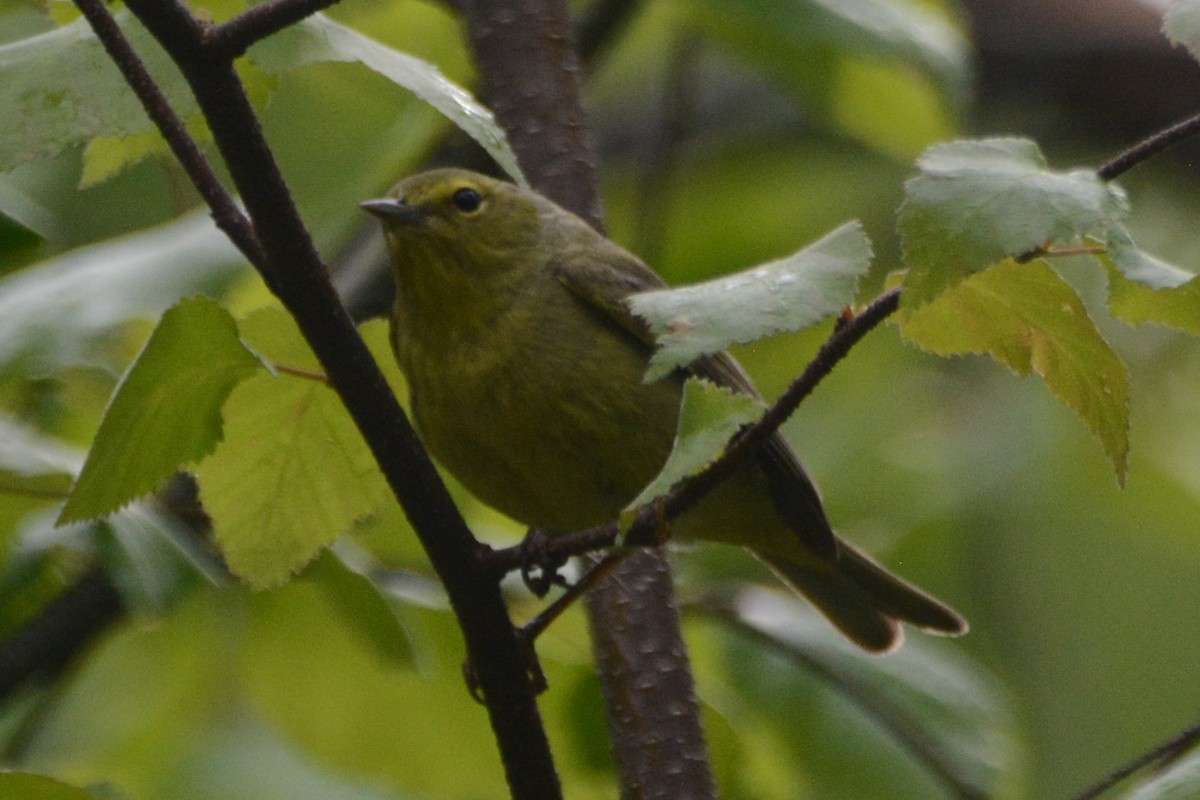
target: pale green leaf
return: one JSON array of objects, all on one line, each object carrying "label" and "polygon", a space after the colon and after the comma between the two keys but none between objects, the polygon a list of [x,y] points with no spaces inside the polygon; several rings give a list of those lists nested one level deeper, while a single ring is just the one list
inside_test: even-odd
[{"label": "pale green leaf", "polygon": [[160,227],[70,252],[0,280],[0,366],[24,355],[40,370],[86,361],[104,350],[96,345],[129,319],[154,318],[181,297],[198,292],[216,292],[246,264],[243,259],[206,213],[196,213]]},{"label": "pale green leaf", "polygon": [[871,257],[871,244],[857,221],[843,225],[810,246],[789,257],[732,275],[693,286],[644,292],[627,299],[630,310],[647,321],[659,342],[645,379],[654,380],[706,354],[716,353],[735,343],[748,343],[779,332],[799,330],[840,312],[854,297],[858,278],[868,270]]},{"label": "pale green leaf", "polygon": [[[99,136],[130,136],[149,130],[153,125],[85,20],[81,18],[63,27],[0,47],[0,107],[6,110],[0,117],[0,172],[30,160],[50,156]],[[183,116],[194,114],[198,108],[182,77],[147,31],[125,10],[115,15],[123,31],[152,72],[173,107]]]},{"label": "pale green leaf", "polygon": [[1200,752],[1194,751],[1172,762],[1159,772],[1137,786],[1125,796],[1125,800],[1197,800],[1200,796]]},{"label": "pale green leaf", "polygon": [[631,523],[633,515],[645,504],[666,493],[681,481],[705,468],[723,453],[729,440],[741,427],[758,419],[766,409],[763,403],[755,398],[711,383],[703,379],[691,378],[685,383],[676,436],[672,451],[660,472],[623,511],[621,521],[623,529]]},{"label": "pale green leaf", "polygon": [[[232,571],[257,587],[278,584],[312,559],[323,548],[351,528],[354,522],[372,513],[390,494],[363,439],[335,393],[323,381],[289,374],[255,376],[235,388],[224,407],[226,439],[197,469],[203,504],[213,521],[214,531]],[[319,366],[289,315],[277,307],[256,312],[239,324],[244,338],[253,348],[275,364],[315,372]]]},{"label": "pale green leaf", "polygon": [[[797,599],[771,590],[753,589],[737,593],[727,619],[754,632],[757,640],[791,660],[795,670],[781,669],[779,660],[763,658],[762,647],[754,648],[755,657],[730,666],[740,678],[735,687],[759,707],[776,708],[776,704],[761,705],[764,697],[793,694],[800,672],[822,680],[824,703],[834,694],[850,702],[859,712],[860,725],[898,744],[939,777],[939,782],[960,797],[1006,797],[1001,790],[1018,765],[1019,749],[1014,734],[1015,726],[996,683],[985,672],[954,649],[928,637],[914,637],[900,650],[883,658],[865,655]],[[859,747],[864,747],[862,732],[854,737]]]},{"label": "pale green leaf", "polygon": [[1177,288],[1193,279],[1195,275],[1158,259],[1138,249],[1129,235],[1123,228],[1117,228],[1111,231],[1106,246],[1107,255],[1112,265],[1130,280],[1154,290]]},{"label": "pale green leaf", "polygon": [[780,69],[770,57],[790,53],[792,61],[835,53],[890,60],[915,65],[930,74],[956,99],[962,99],[970,79],[970,45],[963,33],[926,4],[902,0],[795,0],[791,2],[764,3],[757,0],[701,0],[687,5],[710,33],[738,47],[739,51],[772,69]]},{"label": "pale green leaf", "polygon": [[138,357],[120,383],[102,421],[86,462],[58,520],[64,523],[102,516],[157,488],[180,467],[196,462],[211,452],[221,439],[221,407],[232,388],[262,367],[260,360],[241,343],[234,320],[216,302],[197,296],[183,301],[166,312]]},{"label": "pale green leaf", "polygon": [[1008,259],[965,280],[929,304],[901,316],[901,333],[913,344],[940,355],[988,354],[1021,376],[1036,372],[1059,401],[1076,412],[1099,440],[1113,464],[1119,482],[1124,483],[1128,450],[1129,390],[1127,369],[1102,337],[1073,289],[1040,259],[1022,264]]},{"label": "pale green leaf", "polygon": [[267,72],[279,72],[318,62],[357,62],[404,88],[435,108],[482,146],[510,176],[523,185],[528,185],[505,134],[496,122],[492,113],[464,89],[445,77],[435,65],[386,46],[321,14],[315,14],[254,46],[247,55]]},{"label": "pale green leaf", "polygon": [[1016,257],[1048,245],[1068,246],[1078,244],[1086,235],[1104,239],[1128,212],[1124,195],[1089,171],[1051,172],[1035,143],[1021,139],[988,139],[940,144],[929,148],[918,161],[921,174],[905,183],[906,198],[899,211],[898,227],[909,272],[905,282],[904,304],[914,308],[935,298],[941,291],[1007,257]]},{"label": "pale green leaf", "polygon": [[1194,58],[1200,60],[1200,0],[1174,0],[1165,14],[1163,24],[1163,31],[1173,43],[1186,47]]},{"label": "pale green leaf", "polygon": [[52,240],[61,237],[62,225],[55,215],[25,193],[14,187],[7,181],[0,178],[0,213],[42,238]]},{"label": "pale green leaf", "polygon": [[[1154,289],[1142,283],[1129,278],[1126,270],[1119,269],[1111,253],[1096,256],[1107,272],[1109,280],[1108,305],[1113,316],[1131,325],[1155,323],[1194,335],[1200,335],[1200,279],[1191,276],[1187,282],[1168,288]],[[1161,269],[1177,269],[1158,261]],[[1181,277],[1187,273],[1177,270]]]},{"label": "pale green leaf", "polygon": [[20,772],[0,773],[0,800],[96,800],[97,796],[83,789],[63,783],[46,776]]},{"label": "pale green leaf", "polygon": [[399,665],[408,665],[412,663],[413,654],[406,631],[390,603],[371,579],[353,569],[331,551],[327,550],[305,569],[302,578],[319,587],[324,595],[329,608],[341,617],[346,630],[358,635],[362,646],[373,651],[385,662],[389,661]]},{"label": "pale green leaf", "polygon": [[81,453],[53,439],[44,436],[0,414],[0,494],[12,494],[53,499],[65,497],[83,460]]}]

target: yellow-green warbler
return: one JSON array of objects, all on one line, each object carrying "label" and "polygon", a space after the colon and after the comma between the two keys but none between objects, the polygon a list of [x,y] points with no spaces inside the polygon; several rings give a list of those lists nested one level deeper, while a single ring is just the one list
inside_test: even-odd
[{"label": "yellow-green warbler", "polygon": [[[650,383],[642,382],[655,344],[623,302],[631,294],[665,286],[652,270],[580,219],[532,191],[468,171],[444,168],[405,179],[384,198],[362,204],[382,221],[395,266],[396,296],[391,325],[395,354],[410,386],[412,409],[420,435],[432,454],[481,500],[524,524],[552,531],[578,530],[611,521],[660,470],[673,444],[681,399],[684,371]],[[674,522],[674,536],[737,544],[751,549],[857,644],[876,653],[893,649],[902,641],[900,621],[943,634],[961,634],[968,624],[952,609],[882,568],[832,532],[816,490],[790,446],[778,434],[726,482]],[[690,372],[750,395],[756,392],[738,363],[723,353],[696,361]]]}]

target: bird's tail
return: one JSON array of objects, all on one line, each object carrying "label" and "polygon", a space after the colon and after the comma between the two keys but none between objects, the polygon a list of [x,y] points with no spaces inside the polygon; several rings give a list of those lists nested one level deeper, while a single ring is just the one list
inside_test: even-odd
[{"label": "bird's tail", "polygon": [[968,630],[968,622],[947,605],[890,572],[844,541],[839,541],[839,558],[833,563],[802,565],[765,554],[759,554],[784,581],[806,597],[847,637],[869,652],[884,653],[897,649],[903,640],[902,622],[942,635],[960,635]]}]

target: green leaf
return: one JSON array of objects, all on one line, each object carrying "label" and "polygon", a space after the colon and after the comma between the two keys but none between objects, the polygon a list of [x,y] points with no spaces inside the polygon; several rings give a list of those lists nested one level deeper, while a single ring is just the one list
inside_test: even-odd
[{"label": "green leaf", "polygon": [[412,93],[435,108],[482,146],[510,176],[522,185],[528,186],[505,134],[496,122],[492,113],[464,89],[446,78],[435,65],[388,47],[352,29],[339,24],[321,14],[315,14],[254,46],[247,55],[267,72],[280,72],[323,61],[360,63]]},{"label": "green leaf", "polygon": [[857,220],[844,225],[790,257],[732,275],[692,286],[639,293],[626,301],[633,312],[647,321],[659,342],[651,361],[646,381],[654,380],[704,355],[720,351],[735,343],[748,343],[779,332],[800,330],[838,312],[853,300],[858,279],[870,267],[871,245]]},{"label": "green leaf", "polygon": [[711,383],[703,379],[689,378],[685,383],[677,432],[673,448],[660,472],[651,482],[622,512],[621,524],[624,529],[632,522],[633,515],[645,504],[666,493],[682,480],[699,472],[723,453],[729,440],[741,427],[758,419],[765,410],[764,404],[756,398]]},{"label": "green leaf", "polygon": [[327,550],[305,569],[301,579],[311,582],[322,590],[330,609],[340,616],[346,630],[357,634],[363,647],[374,651],[383,662],[392,662],[398,665],[412,665],[413,655],[407,632],[389,602],[369,578],[353,569],[338,556]]},{"label": "green leaf", "polygon": [[0,214],[2,214],[43,239],[56,239],[61,236],[62,226],[54,214],[23,192],[11,185],[8,181],[0,179]]},{"label": "green leaf", "polygon": [[1124,482],[1128,450],[1129,392],[1127,369],[1102,337],[1073,289],[1041,260],[1021,264],[1008,259],[965,280],[929,304],[901,316],[901,334],[911,343],[942,356],[985,352],[1021,376],[1037,373],[1059,401],[1076,412],[1099,440],[1113,464],[1119,484]]},{"label": "green leaf", "polygon": [[[278,584],[311,560],[322,548],[350,529],[354,522],[372,513],[390,494],[363,439],[334,391],[322,381],[288,374],[252,376],[232,392],[224,407],[226,439],[197,469],[202,500],[231,570],[257,588]],[[319,366],[289,315],[278,307],[253,313],[239,324],[246,341],[271,361],[294,369],[317,371]]]},{"label": "green leaf", "polygon": [[43,436],[0,414],[0,493],[59,499],[66,496],[82,461],[82,454],[58,441]]},{"label": "green leaf", "polygon": [[1089,235],[1104,239],[1127,213],[1127,203],[1121,191],[1100,181],[1093,171],[1079,170],[1065,173],[1050,171],[1035,143],[1021,139],[988,139],[940,144],[929,148],[918,161],[921,174],[905,183],[906,197],[899,211],[898,227],[909,272],[905,281],[904,304],[912,309],[935,298],[938,294],[971,275],[1007,257],[1016,257],[1047,245],[1073,246]]},{"label": "green leaf", "polygon": [[97,796],[83,789],[65,784],[46,776],[19,772],[0,773],[0,800],[96,800]]},{"label": "green leaf", "polygon": [[63,523],[103,516],[158,487],[180,467],[195,462],[210,453],[221,439],[221,407],[232,388],[262,367],[260,360],[241,343],[235,322],[219,305],[201,296],[185,300],[166,312],[119,386],[105,414],[85,464],[58,520]]},{"label": "green leaf", "polygon": [[1111,231],[1106,247],[1108,262],[1128,279],[1154,290],[1178,288],[1194,278],[1193,274],[1155,258],[1137,248],[1129,234],[1122,227]]},{"label": "green leaf", "polygon": [[1109,307],[1113,316],[1131,325],[1156,323],[1193,335],[1200,335],[1200,279],[1193,277],[1186,282],[1172,288],[1155,289],[1128,278],[1124,270],[1119,269],[1110,253],[1096,256],[1109,275]]},{"label": "green leaf", "polygon": [[[753,656],[730,666],[740,679],[733,686],[758,707],[789,715],[792,708],[779,698],[797,695],[793,682],[807,672],[822,680],[821,703],[830,703],[837,694],[862,713],[849,715],[861,720],[852,733],[858,757],[870,749],[861,727],[886,736],[938,776],[943,787],[952,789],[947,797],[1003,797],[1001,787],[1017,766],[1018,747],[1013,735],[1014,725],[993,682],[980,667],[935,639],[914,636],[902,649],[881,659],[863,654],[802,603],[779,592],[755,589],[740,591],[722,619],[790,660],[794,670],[782,669],[778,660],[763,658],[762,646],[754,649]],[[846,704],[837,704],[836,711],[848,726]]]},{"label": "green leaf", "polygon": [[244,260],[207,214],[198,212],[169,224],[70,252],[0,280],[0,367],[22,356],[29,357],[32,369],[48,371],[60,366],[84,362],[105,352],[98,345],[120,325],[134,318],[155,318],[182,296],[199,292],[216,292],[244,267]]},{"label": "green leaf", "polygon": [[964,98],[970,79],[970,44],[960,31],[927,5],[916,2],[876,0],[795,0],[791,2],[763,3],[756,0],[703,0],[690,5],[701,23],[715,35],[736,45],[746,56],[776,70],[774,62],[782,52],[801,59],[816,51],[850,54],[914,64],[935,77],[944,89],[958,99]]},{"label": "green leaf", "polygon": [[1194,751],[1172,762],[1159,772],[1137,786],[1125,796],[1125,800],[1196,800],[1200,795],[1200,752]]},{"label": "green leaf", "polygon": [[1166,12],[1163,22],[1163,31],[1173,43],[1186,47],[1194,58],[1200,60],[1200,0],[1174,0]]},{"label": "green leaf", "polygon": [[[0,117],[0,173],[28,161],[53,155],[98,136],[130,136],[152,129],[150,120],[84,19],[80,19],[61,28],[0,47],[0,106],[6,110]],[[123,31],[156,78],[159,85],[177,112],[186,117],[198,111],[186,82],[148,32],[125,10],[115,15]]]}]

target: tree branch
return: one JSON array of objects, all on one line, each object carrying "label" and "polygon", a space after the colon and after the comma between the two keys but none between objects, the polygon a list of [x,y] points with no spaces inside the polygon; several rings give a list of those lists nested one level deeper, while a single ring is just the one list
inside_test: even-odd
[{"label": "tree branch", "polygon": [[[715,797],[715,787],[708,764],[707,749],[665,554],[647,550],[625,561],[587,595],[593,646],[607,706],[610,740],[617,764],[623,797]],[[544,194],[602,229],[592,155],[580,93],[580,65],[565,4],[562,0],[461,0],[460,6],[483,83],[483,95],[504,128],[532,184]]]},{"label": "tree branch", "polygon": [[77,6],[141,103],[147,114],[162,133],[169,147],[210,209],[215,223],[251,263],[259,267],[263,262],[263,253],[250,223],[221,183],[199,146],[187,131],[185,123],[175,112],[101,0],[76,0]]},{"label": "tree branch", "polygon": [[224,23],[207,28],[204,34],[204,44],[213,51],[231,60],[240,56],[252,45],[340,1],[338,0],[270,0],[248,10]]},{"label": "tree branch", "polygon": [[1096,173],[1102,180],[1110,181],[1142,162],[1158,154],[1183,140],[1200,132],[1200,115],[1196,115],[1150,136],[1121,153],[1099,168]]},{"label": "tree branch", "polygon": [[[268,286],[288,308],[359,429],[422,542],[447,591],[465,637],[474,672],[485,699],[513,795],[520,798],[553,798],[562,795],[527,670],[526,655],[510,622],[498,587],[475,558],[479,545],[468,530],[399,405],[341,305],[264,138],[251,105],[227,55],[206,48],[203,27],[178,0],[129,0],[128,6],[176,62],[193,91],[249,213],[262,249],[262,259],[255,263]],[[96,33],[110,44],[122,38],[116,26],[100,24]],[[178,141],[179,130],[154,117],[165,137]],[[96,12],[97,0],[77,0]]]}]

